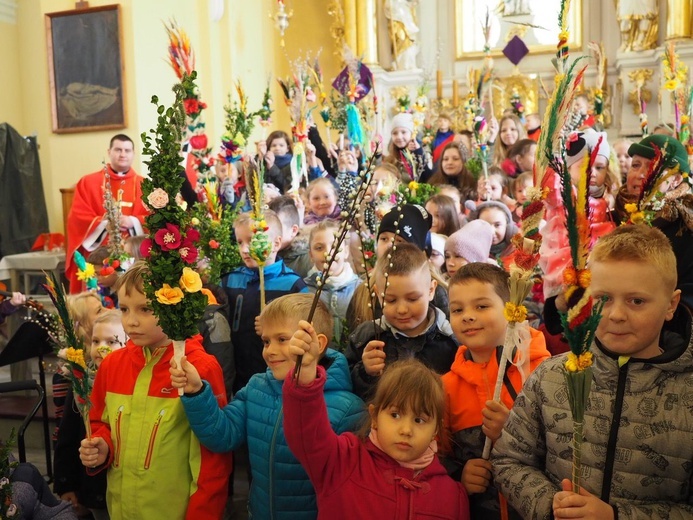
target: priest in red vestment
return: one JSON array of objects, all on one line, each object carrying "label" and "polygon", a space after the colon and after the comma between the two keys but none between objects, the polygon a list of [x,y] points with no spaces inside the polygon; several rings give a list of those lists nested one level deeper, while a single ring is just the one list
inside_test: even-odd
[{"label": "priest in red vestment", "polygon": [[[76,293],[83,290],[83,283],[77,279],[77,267],[74,262],[74,251],[78,250],[87,258],[88,253],[107,242],[104,202],[105,176],[104,169],[81,177],[77,183],[71,208],[68,217],[67,230],[66,275],[70,283],[70,293]],[[121,189],[121,230],[124,236],[143,234],[143,221],[148,212],[143,203],[141,185],[143,178],[131,167],[134,157],[134,145],[132,140],[124,134],[118,134],[112,138],[108,149],[109,161],[106,172],[110,177],[111,192],[114,200],[118,200],[118,194]]]}]

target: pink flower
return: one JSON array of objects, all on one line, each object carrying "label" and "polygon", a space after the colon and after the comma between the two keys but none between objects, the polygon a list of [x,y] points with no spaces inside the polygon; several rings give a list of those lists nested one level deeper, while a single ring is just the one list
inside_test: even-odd
[{"label": "pink flower", "polygon": [[181,244],[181,235],[178,227],[169,223],[167,223],[165,227],[157,231],[155,235],[155,241],[163,250],[168,251],[178,249]]},{"label": "pink flower", "polygon": [[145,238],[142,242],[140,246],[140,254],[141,254],[143,258],[149,258],[153,244],[152,240],[149,238]]},{"label": "pink flower", "polygon": [[147,200],[150,207],[157,209],[162,209],[167,205],[169,201],[169,197],[167,192],[161,188],[157,188],[148,195]]},{"label": "pink flower", "polygon": [[196,247],[192,245],[188,244],[183,244],[178,251],[182,260],[186,263],[191,264],[195,263],[198,257],[198,251]]},{"label": "pink flower", "polygon": [[305,97],[306,101],[310,102],[314,102],[316,100],[316,96],[312,89],[307,87]]}]

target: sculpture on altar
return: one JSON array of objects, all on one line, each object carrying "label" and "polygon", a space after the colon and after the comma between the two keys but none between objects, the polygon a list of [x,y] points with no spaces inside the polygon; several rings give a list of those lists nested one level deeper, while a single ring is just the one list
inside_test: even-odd
[{"label": "sculpture on altar", "polygon": [[621,43],[619,51],[623,52],[634,51],[640,51],[655,48],[657,44],[658,28],[658,4],[657,0],[615,0],[616,4],[617,15],[621,36]]},{"label": "sculpture on altar", "polygon": [[385,15],[388,21],[388,28],[391,44],[393,60],[393,69],[400,70],[409,70],[417,68],[416,63],[416,57],[419,51],[418,38],[419,28],[416,22],[415,10],[417,2],[416,0],[386,0],[385,7]]},{"label": "sculpture on altar", "polygon": [[503,0],[500,5],[502,9],[502,15],[505,17],[513,16],[526,15],[532,14],[529,0]]}]

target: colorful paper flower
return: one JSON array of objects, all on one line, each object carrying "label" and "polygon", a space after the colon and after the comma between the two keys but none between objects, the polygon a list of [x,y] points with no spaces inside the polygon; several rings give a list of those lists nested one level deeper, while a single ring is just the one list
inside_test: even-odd
[{"label": "colorful paper flower", "polygon": [[167,251],[175,250],[179,248],[181,244],[181,235],[178,226],[168,223],[163,228],[157,231],[155,235],[155,242],[160,246],[162,250]]},{"label": "colorful paper flower", "polygon": [[198,273],[191,268],[185,267],[181,276],[179,282],[180,287],[187,292],[192,293],[200,291],[202,288],[202,282],[200,277]]},{"label": "colorful paper flower", "polygon": [[78,280],[86,282],[87,281],[95,276],[95,270],[94,265],[90,263],[86,263],[84,269],[78,269],[77,276]]},{"label": "colorful paper flower", "polygon": [[172,287],[168,284],[163,284],[163,287],[155,292],[156,297],[158,302],[164,305],[175,305],[182,301],[184,297],[183,291],[178,287]]},{"label": "colorful paper flower", "polygon": [[160,209],[165,208],[169,201],[168,193],[164,190],[160,188],[156,188],[148,195],[147,200],[149,206],[155,209]]}]

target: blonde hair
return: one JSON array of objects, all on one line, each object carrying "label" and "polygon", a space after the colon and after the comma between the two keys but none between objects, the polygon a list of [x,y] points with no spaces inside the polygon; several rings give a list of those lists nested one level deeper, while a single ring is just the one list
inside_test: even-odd
[{"label": "blonde hair", "polygon": [[316,187],[320,186],[324,186],[331,190],[336,199],[338,196],[337,189],[331,181],[328,178],[322,177],[321,178],[315,179],[308,184],[306,191],[306,197],[310,200],[310,194]]},{"label": "blonde hair", "polygon": [[[268,227],[268,234],[271,242],[277,238],[282,236],[283,232],[283,226],[281,221],[277,214],[273,211],[265,208],[263,215]],[[234,229],[235,229],[241,226],[250,226],[252,219],[251,213],[241,213],[235,220],[233,224]]]},{"label": "blonde hair", "polygon": [[642,263],[654,266],[661,277],[665,285],[673,291],[677,284],[677,261],[668,238],[659,229],[643,224],[616,227],[618,228],[599,239],[590,254],[588,263],[623,261]]},{"label": "blonde hair", "polygon": [[[278,298],[269,303],[265,308],[260,315],[260,322],[289,322],[297,324],[300,319],[307,319],[314,299],[315,294],[305,293],[293,293]],[[327,337],[329,343],[333,337],[333,329],[334,325],[332,315],[326,306],[322,301],[318,301],[313,317],[312,324],[317,334],[321,334]]]},{"label": "blonde hair", "polygon": [[100,297],[97,293],[90,291],[68,295],[67,300],[68,312],[73,322],[77,334],[90,343],[91,339],[93,324],[89,316],[89,310],[87,302],[93,298],[102,306],[102,302]]},{"label": "blonde hair", "polygon": [[94,321],[92,327],[98,324],[105,323],[113,323],[122,324],[122,312],[117,309],[109,309],[100,313]]},{"label": "blonde hair", "polygon": [[[416,359],[408,359],[401,361],[397,361],[387,366],[377,384],[373,398],[368,404],[374,407],[372,415],[376,416],[381,410],[394,407],[404,412],[411,412],[417,415],[426,415],[436,422],[438,435],[444,432],[443,426],[445,403],[445,397],[441,376]],[[362,438],[367,437],[371,422],[370,416],[360,432]]]},{"label": "blonde hair", "polygon": [[114,292],[118,292],[123,287],[126,295],[130,295],[133,289],[141,294],[145,294],[144,287],[144,278],[150,274],[149,266],[145,260],[138,260],[121,276],[118,278],[113,287]]},{"label": "blonde hair", "polygon": [[331,219],[326,219],[319,222],[312,227],[310,231],[309,238],[309,247],[312,246],[315,234],[319,232],[331,230],[334,231],[338,230],[340,226],[338,221]]},{"label": "blonde hair", "polygon": [[130,236],[125,239],[125,244],[130,246],[132,254],[131,255],[135,260],[135,261],[143,259],[140,249],[140,247],[145,238],[147,238],[147,235],[133,235],[135,236]]},{"label": "blonde hair", "polygon": [[527,137],[527,133],[519,118],[513,114],[508,114],[503,116],[499,122],[498,129],[498,135],[495,142],[493,157],[493,164],[499,166],[507,158],[510,147],[504,144],[501,139],[501,134],[503,122],[507,120],[512,120],[514,123],[518,131],[518,137],[517,142]]}]

